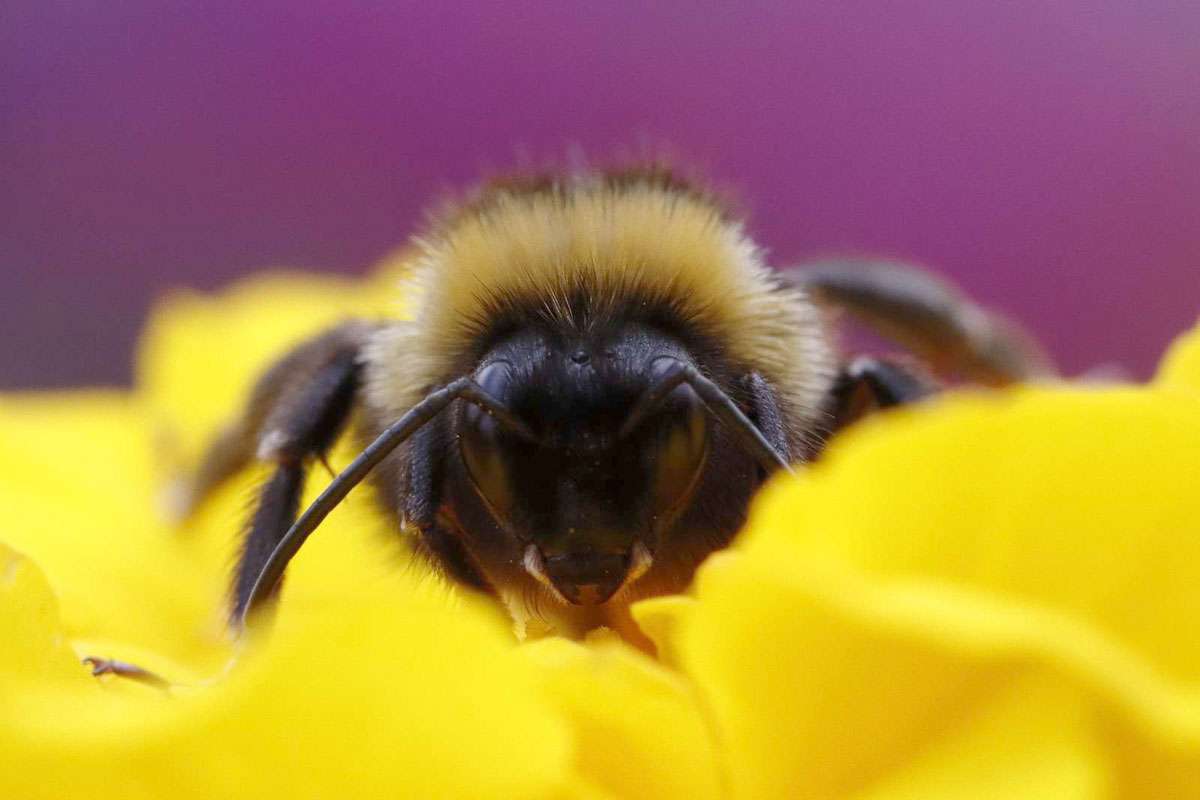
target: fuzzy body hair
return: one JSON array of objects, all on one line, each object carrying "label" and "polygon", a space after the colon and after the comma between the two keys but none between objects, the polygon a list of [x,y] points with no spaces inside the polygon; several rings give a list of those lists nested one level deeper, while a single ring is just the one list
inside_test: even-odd
[{"label": "fuzzy body hair", "polygon": [[758,372],[776,387],[793,452],[800,452],[821,414],[821,402],[833,379],[836,364],[820,314],[800,290],[780,286],[759,249],[714,198],[663,172],[590,173],[493,185],[445,216],[415,242],[411,278],[417,301],[415,318],[381,329],[365,352],[367,404],[379,419],[397,418],[432,388],[470,371],[486,343],[503,325],[537,322],[580,333],[628,313],[670,320],[675,327],[715,344],[730,371]]}]

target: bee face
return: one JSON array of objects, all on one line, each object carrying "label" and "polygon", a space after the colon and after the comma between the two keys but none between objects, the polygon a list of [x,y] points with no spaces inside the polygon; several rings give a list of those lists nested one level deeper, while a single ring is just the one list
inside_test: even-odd
[{"label": "bee face", "polygon": [[516,412],[536,437],[531,441],[511,433],[477,406],[464,407],[457,423],[459,450],[471,487],[510,542],[508,556],[559,599],[572,604],[601,604],[649,569],[666,530],[689,499],[707,460],[707,424],[700,398],[686,385],[674,387],[651,414],[630,428],[627,424],[635,407],[651,388],[655,359],[687,359],[685,348],[667,334],[633,323],[609,332],[563,335],[548,331],[527,331],[495,346],[475,373],[476,382],[492,396]]}]

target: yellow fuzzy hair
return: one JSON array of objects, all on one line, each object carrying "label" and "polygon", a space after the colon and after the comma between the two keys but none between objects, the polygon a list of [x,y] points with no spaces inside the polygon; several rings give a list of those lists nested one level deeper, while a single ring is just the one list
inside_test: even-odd
[{"label": "yellow fuzzy hair", "polygon": [[[493,187],[417,239],[414,273],[420,303],[414,320],[387,328],[368,349],[367,401],[379,413],[395,419],[430,389],[470,369],[469,356],[497,318],[507,313],[533,314],[573,329],[630,305],[664,311],[695,333],[720,343],[733,369],[759,372],[778,389],[785,417],[793,431],[809,428],[832,378],[833,361],[818,312],[800,292],[779,287],[759,249],[711,198],[660,172],[608,174],[596,173]],[[579,319],[571,297],[588,297],[587,319]]]}]

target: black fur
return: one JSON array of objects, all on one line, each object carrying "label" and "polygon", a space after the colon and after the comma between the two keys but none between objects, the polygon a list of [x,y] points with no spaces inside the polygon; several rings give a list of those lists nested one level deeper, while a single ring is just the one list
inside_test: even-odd
[{"label": "black fur", "polygon": [[[277,545],[296,517],[305,474],[304,467],[297,462],[278,467],[261,489],[248,528],[234,578],[231,619],[240,620],[245,612],[253,588],[261,570]],[[274,597],[279,590],[276,586],[270,595]]]},{"label": "black fur", "polygon": [[[264,415],[263,428],[274,443],[269,457],[279,465],[260,491],[248,528],[234,578],[231,616],[239,621],[246,611],[258,575],[269,561],[272,553],[296,518],[306,470],[312,457],[322,457],[345,426],[359,389],[360,372],[358,347],[348,342],[329,351],[311,344],[303,346],[322,355],[320,366],[314,371],[300,371],[290,374],[280,373],[276,398]],[[277,586],[272,589],[272,597],[279,590]]]},{"label": "black fur", "polygon": [[313,455],[323,455],[343,429],[358,391],[360,374],[357,349],[347,349],[336,352],[329,362],[312,377],[311,381],[303,390],[286,398],[287,402],[278,404],[267,417],[264,430],[276,439],[271,457],[282,462],[294,462]]}]

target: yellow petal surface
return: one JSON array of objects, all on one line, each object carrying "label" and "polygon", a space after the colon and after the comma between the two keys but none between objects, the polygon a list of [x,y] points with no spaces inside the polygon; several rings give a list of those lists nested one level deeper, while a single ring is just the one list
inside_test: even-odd
[{"label": "yellow petal surface", "polygon": [[1154,380],[1155,385],[1200,396],[1200,325],[1196,325],[1192,330],[1176,339],[1168,350],[1164,357]]},{"label": "yellow petal surface", "polygon": [[[94,681],[81,666],[60,626],[55,599],[42,574],[32,562],[6,545],[0,542],[0,641],[4,642],[4,656],[0,661],[0,696],[11,703],[13,692],[25,689],[30,681],[74,688],[85,688]],[[12,708],[7,701],[1,705],[6,709]]]},{"label": "yellow petal surface", "polygon": [[[1035,724],[1037,695],[1010,690],[1016,683],[1045,672],[1077,696],[1093,718],[1075,740],[1060,740],[1066,751],[1087,755],[1096,736],[1104,767],[1123,797],[1200,797],[1200,492],[1195,453],[1200,452],[1200,419],[1192,403],[1147,391],[1102,392],[1026,391],[1000,399],[959,398],[930,411],[896,415],[851,432],[808,478],[773,485],[753,510],[747,537],[736,552],[715,556],[701,571],[696,601],[681,615],[674,645],[684,670],[699,684],[717,719],[735,792],[744,797],[855,797],[922,762],[927,773],[963,771],[962,764],[927,764],[964,750],[948,744],[986,708]],[[1050,796],[1058,785],[1102,786],[1086,765],[1064,758],[1061,773],[1049,769],[1024,796]],[[930,797],[987,797],[984,784]],[[998,765],[1007,759],[1003,748],[990,752]],[[1004,745],[1004,736],[978,739]]]},{"label": "yellow petal surface", "polygon": [[527,663],[511,644],[506,622],[489,609],[456,601],[450,605],[417,592],[350,591],[337,605],[286,612],[267,642],[248,651],[221,683],[176,690],[169,696],[124,699],[119,705],[84,672],[67,688],[67,653],[63,653],[41,608],[48,596],[44,586],[29,588],[18,566],[16,594],[33,596],[14,625],[8,603],[0,620],[0,633],[15,633],[31,644],[20,658],[21,691],[8,698],[0,731],[0,796],[24,799],[103,796],[128,798],[405,797],[563,797],[578,783],[569,773],[570,743],[567,730],[548,707]]},{"label": "yellow petal surface", "polygon": [[969,798],[973,800],[1038,800],[1084,800],[1109,796],[1111,788],[1098,747],[1088,729],[1088,712],[1077,693],[1067,688],[1028,679],[1015,682],[959,724],[951,725],[942,737],[860,796],[860,800],[927,800],[931,798]]},{"label": "yellow petal surface", "polygon": [[85,392],[4,397],[0,402],[0,496],[6,518],[0,536],[40,563],[61,602],[66,632],[75,640],[120,641],[194,664],[214,664],[223,659],[223,639],[217,622],[227,561],[228,534],[216,541],[178,535],[155,519],[151,446],[141,406],[127,394]]},{"label": "yellow petal surface", "polygon": [[539,681],[556,708],[564,713],[576,740],[576,769],[586,779],[615,797],[632,798],[648,797],[696,800],[720,797],[719,761],[710,729],[689,683],[620,641],[593,642],[588,646],[555,637],[525,646],[526,654],[539,670]]}]

